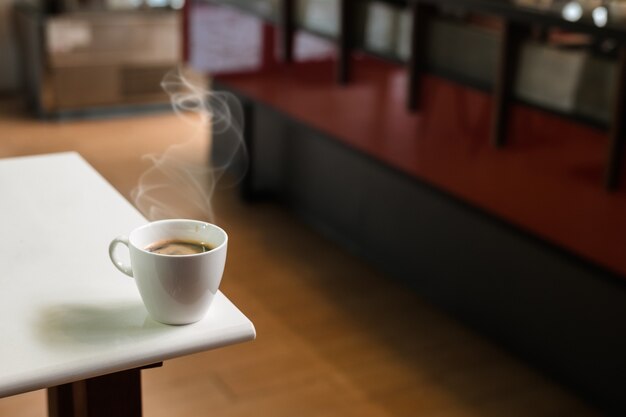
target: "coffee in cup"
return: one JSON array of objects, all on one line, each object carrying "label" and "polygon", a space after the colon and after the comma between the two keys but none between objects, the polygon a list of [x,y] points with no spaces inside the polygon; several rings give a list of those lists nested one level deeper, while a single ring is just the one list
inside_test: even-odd
[{"label": "coffee in cup", "polygon": [[158,241],[149,245],[144,249],[150,252],[158,254],[175,256],[190,255],[207,252],[213,249],[211,245],[205,242],[174,239],[168,239],[166,240]]}]

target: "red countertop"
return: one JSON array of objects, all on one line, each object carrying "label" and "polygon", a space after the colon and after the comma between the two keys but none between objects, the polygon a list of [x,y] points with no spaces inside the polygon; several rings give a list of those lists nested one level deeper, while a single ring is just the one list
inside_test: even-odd
[{"label": "red countertop", "polygon": [[216,79],[248,97],[273,107],[294,119],[314,128],[353,148],[511,224],[572,253],[615,272],[626,279],[626,180],[621,190],[610,193],[604,189],[602,180],[608,149],[607,132],[536,109],[520,105],[513,106],[507,147],[496,149],[489,143],[492,100],[489,94],[434,76],[423,76],[422,111],[410,114],[405,107],[407,78],[405,68],[364,55],[353,58],[353,81],[347,86],[338,85],[334,79],[336,68],[332,46],[314,38],[298,35],[295,42],[295,57],[299,62],[287,65],[276,62],[277,35],[274,29],[255,18],[230,8],[202,4],[195,7],[191,16],[191,63],[196,67],[213,73],[220,72]]},{"label": "red countertop", "polygon": [[491,95],[432,76],[423,78],[423,110],[412,114],[405,109],[406,72],[403,68],[368,57],[356,57],[353,62],[354,74],[353,82],[347,86],[336,85],[333,78],[335,67],[331,60],[283,65],[245,74],[219,76],[218,80],[247,96],[278,109],[291,117],[419,180],[428,183],[535,235],[626,277],[626,191],[606,192],[602,184],[608,140],[605,132],[535,109],[519,105],[513,106],[508,146],[496,150],[490,143]]}]

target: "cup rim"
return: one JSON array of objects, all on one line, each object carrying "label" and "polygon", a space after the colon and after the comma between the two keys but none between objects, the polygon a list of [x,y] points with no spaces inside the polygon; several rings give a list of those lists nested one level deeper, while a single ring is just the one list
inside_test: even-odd
[{"label": "cup rim", "polygon": [[[198,220],[176,218],[178,219],[167,219],[152,221],[138,227],[131,231],[128,236],[130,244],[135,248],[144,253],[159,257],[174,258],[184,258],[202,256],[214,252],[223,247],[228,243],[228,235],[224,229],[212,223]],[[151,252],[139,247],[133,243],[133,235],[134,235],[144,229],[151,227],[156,224],[169,223],[184,223],[200,224],[216,229],[223,234],[224,240],[221,244],[210,250],[202,253],[179,255],[170,255]]]}]

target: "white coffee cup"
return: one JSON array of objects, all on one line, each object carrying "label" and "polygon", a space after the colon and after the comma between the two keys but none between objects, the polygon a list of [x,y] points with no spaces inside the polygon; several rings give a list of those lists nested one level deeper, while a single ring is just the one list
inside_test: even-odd
[{"label": "white coffee cup", "polygon": [[[152,222],[137,228],[128,235],[115,238],[109,245],[109,256],[116,267],[130,277],[134,277],[144,304],[153,319],[166,324],[187,324],[195,322],[204,317],[219,287],[224,270],[227,251],[228,236],[224,230],[213,224],[200,221],[180,219],[171,219]],[[146,248],[158,241],[177,240],[201,242],[206,243],[211,249],[206,252],[187,255],[167,255],[150,252]],[[119,244],[127,245],[130,253],[130,265],[119,258],[115,251]]]}]

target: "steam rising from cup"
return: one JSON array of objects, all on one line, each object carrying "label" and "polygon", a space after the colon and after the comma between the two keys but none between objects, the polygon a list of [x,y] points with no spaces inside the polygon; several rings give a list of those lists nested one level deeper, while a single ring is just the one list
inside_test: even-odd
[{"label": "steam rising from cup", "polygon": [[[248,165],[248,157],[243,138],[243,114],[240,102],[231,93],[211,91],[190,81],[179,69],[166,74],[161,83],[163,89],[169,95],[174,111],[181,121],[191,124],[194,132],[193,137],[185,138],[181,143],[170,146],[163,154],[149,154],[144,156],[152,166],[141,175],[138,184],[130,193],[136,207],[151,221],[169,218],[187,218],[214,222],[214,214],[211,200],[218,183],[224,184],[227,178],[230,185],[236,184],[244,175]],[[207,155],[198,155],[198,140],[205,145]]]}]

